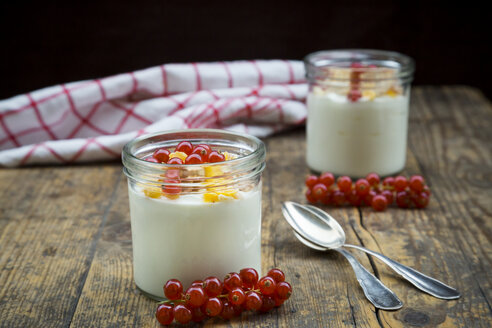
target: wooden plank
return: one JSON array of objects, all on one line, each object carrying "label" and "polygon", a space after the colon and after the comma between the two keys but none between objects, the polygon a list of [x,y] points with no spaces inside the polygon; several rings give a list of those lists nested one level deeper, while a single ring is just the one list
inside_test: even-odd
[{"label": "wooden plank", "polygon": [[105,166],[43,167],[20,169],[0,169],[0,203],[0,327],[53,327],[68,326],[82,289],[95,249],[98,233],[108,207],[112,201],[112,196],[120,168],[114,165]]}]

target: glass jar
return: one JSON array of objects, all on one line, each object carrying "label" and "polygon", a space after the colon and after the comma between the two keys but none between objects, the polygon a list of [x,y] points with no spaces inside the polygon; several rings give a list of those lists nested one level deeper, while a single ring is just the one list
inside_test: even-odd
[{"label": "glass jar", "polygon": [[310,169],[316,172],[331,172],[337,175],[346,175],[356,178],[365,176],[369,173],[374,172],[382,176],[395,174],[405,167],[410,88],[415,65],[411,58],[400,53],[376,50],[334,50],[316,52],[308,55],[305,59],[306,72],[309,83],[309,91],[307,99],[308,116],[307,123],[307,163]]},{"label": "glass jar", "polygon": [[[261,273],[261,174],[265,166],[265,146],[258,138],[219,130],[194,130],[172,131],[142,136],[125,145],[122,156],[124,171],[128,179],[128,185],[133,251],[134,277],[137,287],[148,296],[155,299],[164,299],[163,286],[170,278],[180,279],[185,289],[195,280],[211,276],[224,277],[227,273],[251,266]],[[228,156],[224,162],[187,165],[154,163],[147,161],[157,149],[164,147],[173,151],[177,144],[185,139],[193,144],[206,144]]]}]

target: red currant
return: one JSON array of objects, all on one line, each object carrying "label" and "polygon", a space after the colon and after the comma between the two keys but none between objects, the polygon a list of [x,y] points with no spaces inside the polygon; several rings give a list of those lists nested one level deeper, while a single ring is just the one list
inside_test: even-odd
[{"label": "red currant", "polygon": [[262,304],[262,299],[260,295],[257,292],[251,291],[247,293],[245,303],[245,308],[248,310],[258,310],[261,308]]},{"label": "red currant", "polygon": [[182,162],[181,158],[175,157],[171,158],[167,163],[168,164],[183,164],[183,160]]},{"label": "red currant", "polygon": [[311,189],[307,189],[305,193],[306,199],[311,203],[316,203],[317,201]]},{"label": "red currant", "polygon": [[202,287],[191,287],[186,291],[185,296],[186,305],[190,306],[191,307],[199,307],[204,304],[206,300],[206,296],[204,291]]},{"label": "red currant", "polygon": [[275,307],[278,307],[282,305],[285,301],[286,300],[282,299],[276,295],[274,295]]},{"label": "red currant", "polygon": [[332,196],[333,194],[331,190],[328,190],[325,196],[321,201],[322,204],[327,205],[331,204],[332,202]]},{"label": "red currant", "polygon": [[425,183],[424,184],[424,179],[422,176],[418,175],[413,175],[409,180],[409,185],[410,189],[416,192],[420,192],[423,190]]},{"label": "red currant", "polygon": [[352,191],[347,195],[346,196],[347,201],[353,206],[355,206],[357,207],[362,205],[362,201],[363,197],[359,195],[355,189],[354,190],[350,190]]},{"label": "red currant", "polygon": [[213,317],[218,315],[222,312],[223,308],[223,304],[221,300],[217,297],[213,297],[208,299],[202,308],[203,312],[205,312],[207,316]]},{"label": "red currant", "polygon": [[197,322],[198,323],[206,319],[207,318],[206,314],[202,311],[200,307],[195,307],[197,308],[191,308],[192,320],[193,322]]},{"label": "red currant", "polygon": [[160,304],[157,309],[155,314],[156,318],[160,324],[165,325],[169,325],[173,322],[174,318],[174,310],[172,305],[166,304]]},{"label": "red currant", "polygon": [[260,292],[264,295],[272,295],[275,293],[276,289],[276,284],[275,280],[271,277],[269,276],[265,276],[259,280],[258,285]]},{"label": "red currant", "polygon": [[317,183],[312,189],[312,193],[314,198],[317,200],[321,201],[325,196],[328,190],[326,186],[323,184],[321,183]]},{"label": "red currant", "polygon": [[380,178],[378,174],[376,173],[369,173],[366,177],[366,179],[369,183],[371,186],[375,186],[379,185],[380,181]]},{"label": "red currant", "polygon": [[264,313],[269,311],[275,307],[275,301],[273,297],[265,295],[263,295],[262,298],[262,305],[259,310],[259,312],[264,312]]},{"label": "red currant", "polygon": [[388,204],[392,204],[394,199],[394,196],[392,191],[388,190],[383,190],[381,194],[382,195],[385,197],[388,203]]},{"label": "red currant", "polygon": [[158,161],[162,163],[167,163],[167,162],[169,159],[169,154],[170,154],[169,150],[168,150],[164,148],[160,148],[155,151],[152,156]]},{"label": "red currant", "polygon": [[223,286],[222,282],[216,277],[211,276],[205,279],[203,283],[203,287],[205,292],[209,297],[213,297],[218,296],[222,292]]},{"label": "red currant", "polygon": [[242,288],[235,288],[231,290],[228,295],[228,298],[231,303],[235,305],[241,305],[245,300],[245,296],[246,296]]},{"label": "red currant", "polygon": [[368,194],[370,190],[370,185],[371,185],[368,180],[364,179],[358,179],[355,185],[355,189],[358,195],[360,196],[364,196]]},{"label": "red currant", "polygon": [[377,195],[375,191],[374,190],[370,190],[370,192],[366,195],[364,196],[363,200],[366,205],[371,206],[373,198]]},{"label": "red currant", "polygon": [[428,194],[424,192],[420,192],[420,193],[416,195],[416,197],[412,199],[414,203],[417,208],[423,208],[427,207],[430,199]]},{"label": "red currant", "polygon": [[203,289],[203,281],[201,280],[196,280],[192,282],[190,286],[191,287],[202,287]]},{"label": "red currant", "polygon": [[202,159],[205,163],[208,159],[208,156],[209,150],[208,150],[202,146],[197,146],[193,149],[192,154],[198,154]]},{"label": "red currant", "polygon": [[192,315],[191,310],[186,307],[185,305],[179,304],[174,307],[174,316],[175,320],[182,324],[186,324],[190,322],[192,319]]},{"label": "red currant", "polygon": [[274,269],[269,270],[267,274],[267,276],[272,277],[275,281],[277,283],[285,281],[285,274],[281,270],[277,268],[272,268]]},{"label": "red currant", "polygon": [[183,287],[180,281],[176,279],[171,279],[166,282],[166,283],[164,287],[164,293],[166,297],[170,300],[175,300],[180,299],[183,291]]},{"label": "red currant", "polygon": [[211,151],[208,157],[208,162],[212,163],[225,161],[225,156],[222,154],[216,151]]},{"label": "red currant", "polygon": [[346,197],[345,193],[339,190],[335,190],[332,194],[332,201],[334,205],[338,206],[342,206],[344,205],[346,201]]},{"label": "red currant", "polygon": [[326,172],[321,175],[319,179],[319,182],[322,183],[327,187],[329,187],[335,183],[335,179],[333,174],[329,172]]},{"label": "red currant", "polygon": [[229,291],[230,291],[235,288],[240,287],[242,286],[242,282],[241,278],[239,274],[234,272],[230,272],[232,273],[227,274],[224,279],[224,287]]},{"label": "red currant", "polygon": [[158,163],[160,162],[156,159],[152,157],[148,157],[144,159],[146,160],[145,161],[154,163]]},{"label": "red currant", "polygon": [[431,194],[430,188],[426,185],[424,185],[422,192],[426,193],[429,197]]},{"label": "red currant", "polygon": [[337,185],[341,192],[347,192],[351,190],[352,185],[352,181],[350,177],[346,176],[342,176],[337,179]]},{"label": "red currant", "polygon": [[379,211],[383,211],[387,208],[388,204],[388,202],[385,196],[381,195],[377,195],[373,197],[371,205],[374,210]]},{"label": "red currant", "polygon": [[311,175],[307,177],[305,181],[306,186],[310,189],[319,182],[319,181],[318,177],[314,175]]},{"label": "red currant", "polygon": [[243,283],[243,286],[247,288],[253,288],[256,283],[258,282],[259,276],[257,272],[254,268],[245,268],[240,270],[239,274],[241,279]]},{"label": "red currant", "polygon": [[162,191],[167,194],[170,194],[175,195],[180,193],[181,191],[181,187],[178,185],[180,181],[177,179],[165,179],[164,181],[165,185],[162,186]]},{"label": "red currant", "polygon": [[408,181],[407,181],[406,177],[402,176],[397,176],[394,181],[394,186],[396,191],[401,191],[405,190],[408,185]]},{"label": "red currant", "polygon": [[383,181],[383,186],[392,186],[390,187],[394,186],[395,178],[393,177],[386,177]]},{"label": "red currant", "polygon": [[291,295],[292,291],[292,287],[291,286],[288,282],[282,281],[277,284],[276,295],[277,296],[281,299],[283,300],[287,300]]},{"label": "red currant", "polygon": [[202,164],[203,162],[202,157],[198,154],[192,154],[188,156],[187,157],[185,160],[185,164]]},{"label": "red currant", "polygon": [[403,208],[409,208],[411,203],[411,201],[409,193],[405,191],[401,191],[396,194],[396,203],[398,207]]},{"label": "red currant", "polygon": [[348,94],[347,96],[350,101],[355,102],[361,98],[362,96],[362,94],[360,90],[358,89],[351,89]]},{"label": "red currant", "polygon": [[227,301],[225,301],[223,305],[223,309],[220,315],[222,318],[228,320],[234,317],[235,313],[234,305]]},{"label": "red currant", "polygon": [[191,154],[193,150],[193,146],[192,146],[191,142],[187,141],[182,141],[177,145],[175,150],[181,152],[185,153],[188,155],[190,155]]}]

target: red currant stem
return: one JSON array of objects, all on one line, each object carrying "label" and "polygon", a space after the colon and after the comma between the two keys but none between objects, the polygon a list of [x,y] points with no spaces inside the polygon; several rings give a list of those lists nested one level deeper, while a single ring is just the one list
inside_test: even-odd
[{"label": "red currant stem", "polygon": [[165,304],[171,304],[176,305],[173,303],[179,302],[183,302],[184,304],[185,300],[183,299],[179,299],[177,300],[164,300],[157,303],[158,305]]}]

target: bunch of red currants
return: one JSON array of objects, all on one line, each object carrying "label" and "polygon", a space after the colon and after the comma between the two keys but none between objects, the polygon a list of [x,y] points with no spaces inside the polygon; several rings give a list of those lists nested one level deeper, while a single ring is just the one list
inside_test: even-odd
[{"label": "bunch of red currants", "polygon": [[417,208],[424,208],[428,206],[431,193],[422,176],[418,175],[413,175],[408,180],[405,176],[387,177],[381,180],[378,174],[374,173],[370,173],[365,178],[359,179],[354,183],[350,177],[346,176],[341,176],[336,180],[332,173],[327,172],[319,176],[311,175],[306,178],[305,183],[308,188],[305,195],[307,200],[312,203],[320,203],[328,205],[342,206],[348,204],[355,206],[360,206],[365,205],[370,206],[377,211],[384,211],[388,206],[394,202],[401,208],[409,208],[413,206]]},{"label": "bunch of red currants", "polygon": [[219,316],[227,320],[239,315],[244,311],[251,310],[261,312],[266,312],[283,304],[290,296],[292,292],[292,287],[285,279],[284,273],[279,269],[271,269],[268,274],[260,279],[256,270],[252,268],[243,268],[239,273],[233,272],[226,275],[223,281],[214,276],[201,280],[194,281],[188,289],[183,293],[183,287],[180,281],[176,279],[169,280],[164,286],[164,292],[168,300],[161,302],[156,311],[156,319],[163,325],[170,325],[174,320],[185,325],[191,321],[200,322],[209,317]]}]

